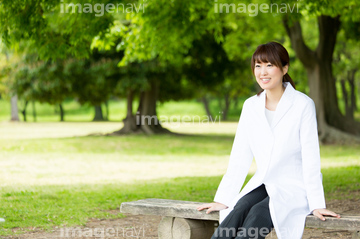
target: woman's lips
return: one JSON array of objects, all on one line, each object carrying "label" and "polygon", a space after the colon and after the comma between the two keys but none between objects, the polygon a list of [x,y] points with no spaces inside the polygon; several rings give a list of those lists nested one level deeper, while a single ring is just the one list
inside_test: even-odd
[{"label": "woman's lips", "polygon": [[261,78],[260,80],[265,84],[269,82],[270,80],[270,78]]}]

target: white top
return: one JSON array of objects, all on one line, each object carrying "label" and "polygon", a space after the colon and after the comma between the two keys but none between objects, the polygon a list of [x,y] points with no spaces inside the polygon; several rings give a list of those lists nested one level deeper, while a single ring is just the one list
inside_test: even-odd
[{"label": "white top", "polygon": [[[269,127],[265,114],[266,90],[259,95],[255,95],[247,99],[244,103],[235,136],[227,170],[221,181],[213,201],[228,205],[228,209],[220,210],[220,223],[234,208],[239,199],[259,186],[264,184],[270,199],[269,204],[271,217],[278,239],[302,239],[306,216],[314,209],[326,208],[321,176],[319,141],[318,135],[315,104],[310,97],[294,89],[289,82],[285,82],[286,88],[277,106],[271,127]],[[241,190],[254,158],[257,166],[256,172]]]},{"label": "white top", "polygon": [[268,122],[271,127],[271,124],[275,114],[275,111],[267,110],[269,109],[265,108],[265,114]]}]

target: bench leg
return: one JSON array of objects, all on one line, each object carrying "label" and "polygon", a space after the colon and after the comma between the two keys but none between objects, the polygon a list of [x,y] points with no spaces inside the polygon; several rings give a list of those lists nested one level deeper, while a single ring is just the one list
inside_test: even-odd
[{"label": "bench leg", "polygon": [[360,231],[354,231],[353,236],[352,234],[352,239],[360,239]]},{"label": "bench leg", "polygon": [[215,221],[201,220],[188,219],[172,217],[163,217],[159,225],[158,229],[158,233],[159,239],[210,239],[215,229]]}]

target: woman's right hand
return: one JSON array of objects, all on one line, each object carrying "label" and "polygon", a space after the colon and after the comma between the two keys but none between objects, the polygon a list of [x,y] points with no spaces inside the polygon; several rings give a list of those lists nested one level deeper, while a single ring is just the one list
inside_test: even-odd
[{"label": "woman's right hand", "polygon": [[197,207],[197,210],[200,211],[204,209],[209,209],[206,212],[206,214],[208,214],[213,211],[218,211],[228,208],[226,205],[216,202],[212,203],[211,203],[200,205],[202,206]]}]

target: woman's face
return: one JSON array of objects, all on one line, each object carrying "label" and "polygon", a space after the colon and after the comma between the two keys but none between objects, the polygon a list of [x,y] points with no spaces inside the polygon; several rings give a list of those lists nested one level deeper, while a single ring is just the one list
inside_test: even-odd
[{"label": "woman's face", "polygon": [[271,90],[282,86],[282,80],[287,71],[287,65],[282,69],[274,65],[269,62],[256,62],[255,64],[254,73],[257,82],[262,89]]}]

